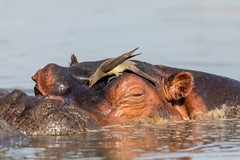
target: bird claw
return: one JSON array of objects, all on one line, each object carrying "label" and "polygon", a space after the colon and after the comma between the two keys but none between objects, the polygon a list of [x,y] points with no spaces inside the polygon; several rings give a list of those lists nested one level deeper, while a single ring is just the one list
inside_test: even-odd
[{"label": "bird claw", "polygon": [[115,75],[107,79],[109,80],[107,81],[108,83],[115,78],[119,78],[118,77],[123,75],[123,73],[115,73]]},{"label": "bird claw", "polygon": [[108,83],[115,78],[117,77],[115,76],[113,76],[109,78],[107,82]]}]

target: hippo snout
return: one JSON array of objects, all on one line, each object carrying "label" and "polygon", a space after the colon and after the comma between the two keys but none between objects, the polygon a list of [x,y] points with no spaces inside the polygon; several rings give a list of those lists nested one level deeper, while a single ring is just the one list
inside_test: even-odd
[{"label": "hippo snout", "polygon": [[38,75],[40,70],[38,71],[31,77],[34,82],[38,81],[37,80]]},{"label": "hippo snout", "polygon": [[39,70],[32,76],[32,80],[35,81],[36,84],[34,88],[35,94],[35,95],[39,95],[43,96],[48,95],[53,95],[62,96],[68,94],[75,84],[76,84],[77,80],[75,80],[72,76],[72,75],[67,68],[59,66],[55,64],[48,64],[43,68]]}]

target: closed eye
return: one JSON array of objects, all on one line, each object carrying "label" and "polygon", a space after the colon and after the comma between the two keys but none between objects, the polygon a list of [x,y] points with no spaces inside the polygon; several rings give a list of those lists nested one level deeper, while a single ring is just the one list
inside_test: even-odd
[{"label": "closed eye", "polygon": [[136,93],[131,96],[142,96],[144,94],[142,93]]},{"label": "closed eye", "polygon": [[134,97],[140,97],[144,95],[144,92],[143,88],[139,87],[132,87],[134,88],[130,88],[125,96]]}]

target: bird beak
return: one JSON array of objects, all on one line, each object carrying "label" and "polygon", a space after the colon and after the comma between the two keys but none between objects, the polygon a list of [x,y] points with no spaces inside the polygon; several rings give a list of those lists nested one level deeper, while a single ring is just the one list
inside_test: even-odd
[{"label": "bird beak", "polygon": [[90,78],[86,77],[79,76],[72,74],[73,78],[77,79],[79,81],[89,81],[89,79]]}]

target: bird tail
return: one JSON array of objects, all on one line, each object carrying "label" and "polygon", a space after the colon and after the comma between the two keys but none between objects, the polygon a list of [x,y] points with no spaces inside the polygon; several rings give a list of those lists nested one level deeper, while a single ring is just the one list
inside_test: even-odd
[{"label": "bird tail", "polygon": [[156,84],[159,84],[157,80],[157,79],[154,78],[141,70],[134,65],[132,67],[134,68],[130,69],[131,71],[140,76],[146,79],[152,83],[156,86],[158,85]]},{"label": "bird tail", "polygon": [[140,54],[141,53],[135,54],[133,55],[134,52],[138,49],[140,49],[138,48],[140,47],[136,48],[126,53],[122,54],[122,55],[115,58],[113,58],[106,60],[102,66],[101,65],[101,70],[105,73],[109,72],[110,71],[116,67],[121,64],[125,61],[131,58]]}]

